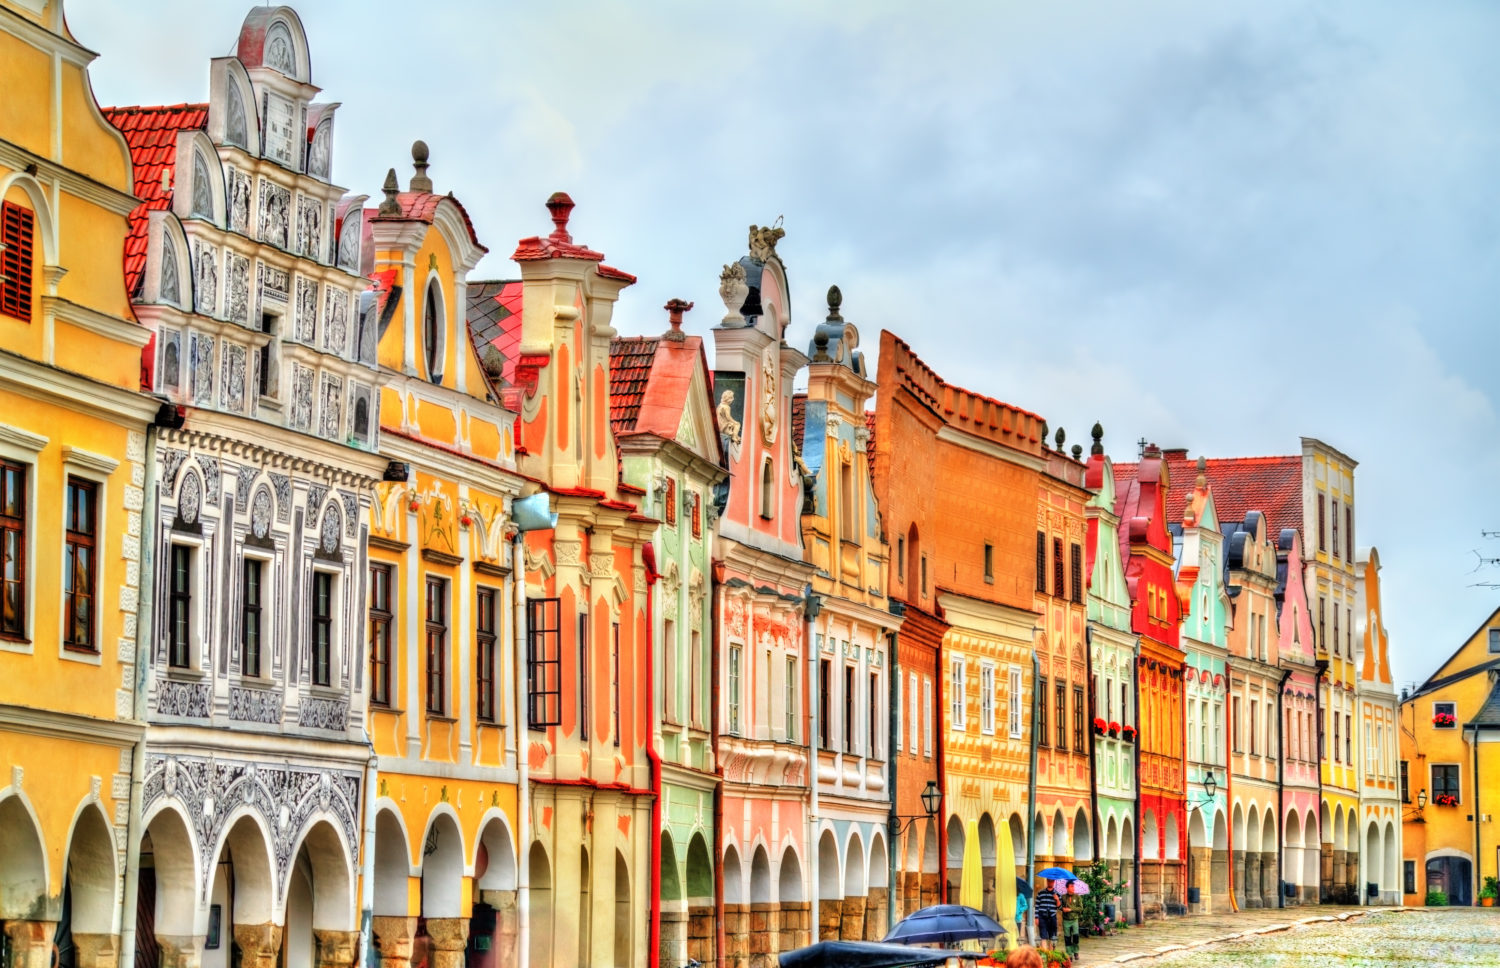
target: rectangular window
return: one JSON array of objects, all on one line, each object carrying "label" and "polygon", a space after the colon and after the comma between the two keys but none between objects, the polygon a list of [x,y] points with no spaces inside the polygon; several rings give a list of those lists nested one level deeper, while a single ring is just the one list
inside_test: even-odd
[{"label": "rectangular window", "polygon": [[846,665],[844,669],[843,694],[841,698],[844,704],[843,751],[852,755],[856,752],[855,738],[857,731],[858,714],[856,696],[856,671],[854,667]]},{"label": "rectangular window", "polygon": [[1055,684],[1055,705],[1054,714],[1056,729],[1056,746],[1059,751],[1066,751],[1068,747],[1068,724],[1066,719],[1067,707],[1067,684],[1058,680]]},{"label": "rectangular window", "polygon": [[1127,724],[1133,721],[1133,715],[1130,708],[1129,701],[1129,688],[1127,683],[1121,682],[1119,687],[1120,691],[1120,720],[1123,724]]},{"label": "rectangular window", "polygon": [[676,526],[678,517],[677,484],[675,478],[667,477],[664,489],[663,502],[665,523],[669,526]]},{"label": "rectangular window", "polygon": [[492,723],[498,721],[495,690],[496,592],[493,588],[478,588],[476,599],[476,690],[475,703],[476,715],[479,721]]},{"label": "rectangular window", "polygon": [[1186,704],[1186,731],[1188,743],[1187,756],[1190,760],[1200,759],[1197,741],[1198,705],[1195,700],[1188,700]]},{"label": "rectangular window", "polygon": [[621,716],[621,701],[622,697],[620,623],[613,623],[611,643],[612,693],[612,736],[614,746],[620,747],[622,743]]},{"label": "rectangular window", "polygon": [[797,701],[797,662],[795,656],[787,656],[785,660],[785,736],[787,742],[794,743],[798,740],[797,721],[798,706]]},{"label": "rectangular window", "polygon": [[392,617],[390,596],[392,569],[389,565],[377,564],[370,567],[369,646],[369,655],[372,704],[386,706],[391,704],[390,675],[392,634],[391,625]]},{"label": "rectangular window", "polygon": [[175,544],[171,546],[169,600],[169,665],[174,668],[189,668],[191,652],[192,587],[193,575],[193,549],[188,546]]},{"label": "rectangular window", "polygon": [[898,580],[905,581],[905,566],[906,546],[905,535],[898,536],[897,543],[896,566]]},{"label": "rectangular window", "polygon": [[1353,765],[1352,754],[1352,736],[1351,717],[1347,712],[1344,716],[1344,762],[1349,765]]},{"label": "rectangular window", "polygon": [[909,675],[907,686],[909,694],[908,703],[909,718],[908,727],[910,734],[910,748],[913,755],[918,755],[920,748],[920,736],[923,721],[920,711],[920,690],[918,678],[914,673]]},{"label": "rectangular window", "polygon": [[896,673],[893,683],[896,691],[891,713],[896,719],[895,723],[896,751],[901,752],[905,747],[905,739],[904,732],[905,726],[903,722],[905,706],[903,698],[904,683],[900,675]]},{"label": "rectangular window", "polygon": [[994,579],[993,570],[993,544],[986,542],[983,547],[984,581],[992,583]]},{"label": "rectangular window", "polygon": [[447,580],[435,577],[427,577],[425,584],[425,641],[426,673],[426,712],[440,716],[446,712],[447,613]]},{"label": "rectangular window", "polygon": [[1444,729],[1456,729],[1456,702],[1434,702],[1432,707],[1433,711],[1433,724],[1435,728]]},{"label": "rectangular window", "polygon": [[64,644],[67,649],[97,653],[98,648],[94,630],[94,607],[97,585],[97,485],[69,476],[66,487],[65,526],[66,546]]},{"label": "rectangular window", "polygon": [[1333,627],[1332,644],[1333,653],[1338,656],[1340,645],[1340,619],[1339,612],[1336,606],[1332,610]]},{"label": "rectangular window", "polygon": [[33,211],[5,201],[0,207],[0,266],[0,313],[27,322],[31,321],[32,299],[34,218]]},{"label": "rectangular window", "polygon": [[950,675],[951,694],[950,699],[951,707],[950,716],[953,730],[962,730],[966,729],[966,701],[965,662],[962,657],[951,658]]},{"label": "rectangular window", "polygon": [[1320,493],[1317,498],[1318,551],[1327,552],[1326,495]]},{"label": "rectangular window", "polygon": [[1253,755],[1258,755],[1259,751],[1258,709],[1259,705],[1258,700],[1252,699],[1249,704],[1249,713],[1248,728],[1250,747],[1249,752]]},{"label": "rectangular window", "polygon": [[741,671],[743,647],[737,644],[730,646],[727,676],[728,680],[728,732],[732,735],[738,736],[741,732],[740,714],[741,710],[740,698],[741,680]]},{"label": "rectangular window", "polygon": [[1085,717],[1085,690],[1080,686],[1073,686],[1073,727],[1074,751],[1080,753],[1085,751],[1086,734]]},{"label": "rectangular window", "polygon": [[1318,605],[1318,617],[1317,648],[1322,651],[1327,651],[1328,646],[1326,636],[1326,599],[1320,595]]},{"label": "rectangular window", "polygon": [[1354,562],[1354,531],[1352,523],[1352,506],[1346,503],[1345,508],[1345,528],[1346,560]]},{"label": "rectangular window", "polygon": [[1022,694],[1022,673],[1019,667],[1012,667],[1009,671],[1009,701],[1008,705],[1009,719],[1009,733],[1011,738],[1020,738],[1022,734],[1023,713]]},{"label": "rectangular window", "polygon": [[262,581],[263,561],[247,557],[242,564],[242,606],[241,629],[240,668],[242,676],[259,677],[261,672],[262,616]]},{"label": "rectangular window", "polygon": [[590,721],[592,710],[590,691],[590,669],[591,665],[589,623],[588,614],[578,614],[577,619],[577,634],[576,638],[578,669],[578,709],[579,737],[581,742],[588,742],[590,734]]},{"label": "rectangular window", "polygon": [[1061,539],[1054,538],[1053,543],[1053,595],[1061,599],[1066,594],[1063,547]]},{"label": "rectangular window", "polygon": [[1044,748],[1049,746],[1048,713],[1048,701],[1049,695],[1047,678],[1040,677],[1037,684],[1037,702],[1038,706],[1037,723],[1037,745]]},{"label": "rectangular window", "polygon": [[1451,796],[1462,803],[1459,774],[1459,766],[1455,764],[1434,764],[1431,768],[1431,782],[1433,798],[1443,795]]},{"label": "rectangular window", "polygon": [[1346,634],[1346,657],[1353,659],[1355,656],[1352,641],[1352,635],[1354,628],[1354,624],[1352,616],[1352,607],[1346,609],[1346,622],[1345,626]]},{"label": "rectangular window", "polygon": [[3,554],[3,572],[0,576],[0,636],[15,639],[24,639],[26,634],[26,593],[27,483],[28,466],[0,459],[0,550]]},{"label": "rectangular window", "polygon": [[701,634],[696,628],[690,635],[690,680],[689,687],[691,724],[697,728],[703,728],[704,718],[702,712],[702,692],[701,685],[703,674],[703,658]]},{"label": "rectangular window", "polygon": [[1414,860],[1403,860],[1403,892],[1407,894],[1416,894],[1416,878],[1415,873],[1416,869]]},{"label": "rectangular window", "polygon": [[1334,762],[1341,762],[1341,746],[1340,742],[1341,730],[1341,722],[1338,714],[1335,711],[1332,715],[1334,732],[1333,745]]},{"label": "rectangular window", "polygon": [[923,676],[922,687],[922,712],[923,750],[924,756],[930,757],[933,753],[933,727],[934,721],[933,684],[931,679]]},{"label": "rectangular window", "polygon": [[693,492],[689,495],[691,500],[690,511],[690,524],[692,537],[699,539],[702,535],[702,496],[697,492]]},{"label": "rectangular window", "polygon": [[1047,590],[1046,537],[1044,532],[1038,531],[1036,539],[1035,577],[1037,593],[1045,594]]},{"label": "rectangular window", "polygon": [[928,560],[925,554],[920,558],[920,581],[921,595],[925,597],[928,593]]},{"label": "rectangular window", "polygon": [[662,685],[659,699],[663,721],[675,724],[679,722],[679,679],[677,655],[677,641],[674,621],[668,619],[664,621],[661,648],[663,667]]},{"label": "rectangular window", "polygon": [[1332,553],[1334,558],[1337,559],[1341,556],[1341,546],[1339,538],[1340,508],[1340,502],[1336,499],[1332,499],[1331,529],[1332,533],[1331,537]]},{"label": "rectangular window", "polygon": [[1231,722],[1232,744],[1235,752],[1242,752],[1242,731],[1241,721],[1242,715],[1241,698],[1235,695],[1232,699]]},{"label": "rectangular window", "polygon": [[873,673],[868,676],[869,686],[868,725],[869,743],[866,754],[869,758],[877,758],[880,750],[879,737],[880,716],[879,712],[883,705],[879,685],[879,676]]},{"label": "rectangular window", "polygon": [[995,671],[992,666],[984,665],[981,669],[981,682],[980,686],[981,694],[981,731],[986,734],[992,734],[994,730],[994,713]]},{"label": "rectangular window", "polygon": [[831,661],[826,659],[819,659],[818,691],[818,732],[820,749],[831,749]]},{"label": "rectangular window", "polygon": [[1500,654],[1500,628],[1493,628],[1488,630],[1488,650],[1489,654]]},{"label": "rectangular window", "polygon": [[1070,548],[1071,592],[1071,601],[1075,603],[1082,603],[1084,594],[1083,561],[1082,549],[1079,544],[1073,543]]},{"label": "rectangular window", "polygon": [[560,657],[560,600],[556,598],[527,599],[527,660],[528,728],[537,730],[560,725],[561,662]]},{"label": "rectangular window", "polygon": [[322,571],[313,571],[313,590],[311,637],[312,655],[312,681],[315,686],[328,687],[332,685],[332,661],[334,598],[334,574]]},{"label": "rectangular window", "polygon": [[[257,352],[258,361],[256,379],[258,394],[262,396],[269,396],[273,394],[274,382],[272,376],[274,339],[259,348]],[[274,333],[277,317],[272,314],[262,314],[260,328],[261,332],[270,335]]]}]

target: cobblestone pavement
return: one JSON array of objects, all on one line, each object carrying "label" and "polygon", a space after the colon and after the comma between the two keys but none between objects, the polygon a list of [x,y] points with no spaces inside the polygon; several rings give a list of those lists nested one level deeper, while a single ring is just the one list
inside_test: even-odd
[{"label": "cobblestone pavement", "polygon": [[1110,938],[1085,940],[1080,952],[1082,965],[1130,964],[1136,968],[1220,968],[1258,966],[1282,968],[1350,968],[1445,965],[1500,968],[1500,909],[1468,908],[1355,908],[1319,906],[1267,911],[1249,911],[1225,917],[1207,916],[1152,922]]}]

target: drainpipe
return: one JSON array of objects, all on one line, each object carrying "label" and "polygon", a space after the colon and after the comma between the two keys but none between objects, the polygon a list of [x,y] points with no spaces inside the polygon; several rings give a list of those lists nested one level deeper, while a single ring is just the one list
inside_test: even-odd
[{"label": "drainpipe", "polygon": [[1140,707],[1140,689],[1141,661],[1138,656],[1136,669],[1133,678],[1133,709],[1137,723],[1137,741],[1134,745],[1133,758],[1134,762],[1133,777],[1136,789],[1135,800],[1135,845],[1134,870],[1132,878],[1132,888],[1135,913],[1135,922],[1138,926],[1143,923],[1140,884],[1142,869],[1143,826],[1142,821],[1142,787],[1140,779],[1140,768],[1141,748],[1143,744],[1143,724]]},{"label": "drainpipe", "polygon": [[1478,737],[1479,729],[1477,724],[1471,724],[1472,788],[1474,792],[1473,818],[1474,836],[1474,851],[1472,903],[1478,905],[1478,889],[1482,881],[1480,874],[1482,863],[1480,822],[1481,822],[1481,811],[1479,776],[1479,751]]},{"label": "drainpipe", "polygon": [[1179,871],[1179,885],[1181,892],[1183,914],[1187,913],[1188,864],[1186,844],[1188,819],[1187,778],[1188,774],[1186,717],[1187,687],[1187,664],[1177,671],[1180,683],[1178,714],[1179,712],[1181,762],[1183,771],[1182,784],[1184,814],[1182,823],[1179,827],[1178,838],[1179,858],[1182,862]]},{"label": "drainpipe", "polygon": [[[136,936],[140,855],[144,829],[130,829],[142,821],[144,766],[146,750],[147,688],[154,637],[154,580],[155,540],[142,540],[141,547],[135,652],[133,718],[143,727],[132,751],[125,875],[123,890],[119,964],[123,968],[134,968],[137,940]],[[155,425],[146,428],[146,448],[144,458],[146,480],[141,531],[143,535],[154,535],[158,503],[155,467],[158,434]]]},{"label": "drainpipe", "polygon": [[528,716],[523,685],[527,680],[527,615],[524,532],[518,530],[513,540],[511,571],[513,590],[515,625],[515,647],[513,651],[516,659],[514,728],[516,758],[518,778],[517,819],[518,858],[517,871],[517,942],[518,968],[528,968],[530,943],[529,894],[529,866],[531,837],[530,784],[527,744]]},{"label": "drainpipe", "polygon": [[[1284,790],[1286,755],[1285,741],[1285,687],[1292,670],[1284,668],[1278,688],[1278,718],[1277,727],[1278,773],[1277,789],[1278,825],[1282,841],[1286,840],[1284,827],[1285,815]],[[1284,869],[1284,857],[1285,843],[1277,852],[1277,880],[1278,908],[1285,908]]]},{"label": "drainpipe", "polygon": [[901,671],[898,659],[897,634],[890,630],[886,634],[887,639],[889,679],[888,684],[887,751],[888,838],[887,877],[888,888],[887,909],[887,933],[895,927],[895,901],[899,887],[897,882],[900,822],[898,815],[897,790],[897,758],[898,718],[900,714],[900,699],[898,691],[901,680]]},{"label": "drainpipe", "polygon": [[727,960],[724,900],[723,845],[723,771],[719,756],[720,722],[719,710],[720,694],[720,663],[721,589],[724,577],[723,562],[712,562],[711,570],[710,670],[711,674],[709,703],[710,743],[713,750],[715,782],[712,801],[715,847],[715,862],[713,866],[715,938],[715,963],[722,964]]},{"label": "drainpipe", "polygon": [[1230,721],[1234,683],[1231,666],[1226,661],[1225,680],[1225,703],[1223,718],[1225,724],[1224,737],[1226,785],[1226,849],[1227,891],[1231,912],[1240,913],[1233,890],[1234,878],[1234,848],[1232,818],[1234,806],[1233,795],[1233,778],[1234,772],[1231,745],[1234,725]]},{"label": "drainpipe", "polygon": [[[1040,663],[1034,648],[1031,653],[1033,680],[1029,759],[1030,763],[1028,787],[1026,827],[1027,831],[1027,856],[1028,884],[1034,885],[1036,877],[1035,833],[1035,806],[1038,751],[1039,681]],[[1028,904],[1027,933],[1029,938],[1036,939],[1036,913],[1035,904]]]},{"label": "drainpipe", "polygon": [[[365,785],[362,854],[360,865],[360,914],[361,918],[359,959],[357,963],[361,968],[376,963],[371,951],[373,936],[373,901],[375,885],[374,859],[378,789],[378,758],[375,754],[372,745],[365,772]],[[366,731],[366,741],[372,742]]]},{"label": "drainpipe", "polygon": [[646,628],[645,643],[647,676],[645,704],[652,723],[645,745],[650,778],[649,785],[652,794],[649,854],[650,859],[649,936],[648,964],[653,968],[658,968],[660,962],[661,896],[662,774],[661,759],[656,747],[659,736],[660,719],[656,712],[655,684],[656,672],[654,641],[654,590],[659,574],[656,567],[654,547],[649,541],[642,545],[642,557],[647,585],[646,596]]}]

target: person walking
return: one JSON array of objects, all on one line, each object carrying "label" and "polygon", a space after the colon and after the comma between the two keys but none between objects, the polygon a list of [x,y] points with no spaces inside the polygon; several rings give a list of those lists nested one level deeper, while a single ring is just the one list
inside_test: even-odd
[{"label": "person walking", "polygon": [[1037,918],[1038,930],[1041,942],[1050,950],[1054,948],[1054,942],[1057,935],[1057,916],[1060,905],[1060,898],[1049,881],[1043,888],[1035,892],[1034,902]]}]

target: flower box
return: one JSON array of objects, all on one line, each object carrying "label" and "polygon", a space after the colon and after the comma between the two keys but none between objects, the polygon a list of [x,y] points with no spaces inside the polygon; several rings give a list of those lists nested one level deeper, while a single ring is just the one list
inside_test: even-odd
[{"label": "flower box", "polygon": [[1126,741],[1133,742],[1135,741],[1137,734],[1136,728],[1127,725],[1122,728],[1122,733],[1123,737]]},{"label": "flower box", "polygon": [[1095,733],[1101,735],[1105,733],[1108,725],[1104,719],[1097,717],[1093,719],[1093,726]]},{"label": "flower box", "polygon": [[1459,801],[1455,795],[1443,793],[1445,794],[1439,794],[1434,797],[1434,804],[1438,806],[1457,806]]},{"label": "flower box", "polygon": [[1108,725],[1108,732],[1111,737],[1118,737],[1121,729],[1120,724],[1112,721]]},{"label": "flower box", "polygon": [[1432,722],[1434,726],[1445,728],[1450,728],[1456,725],[1456,717],[1450,713],[1436,713],[1432,718]]}]

